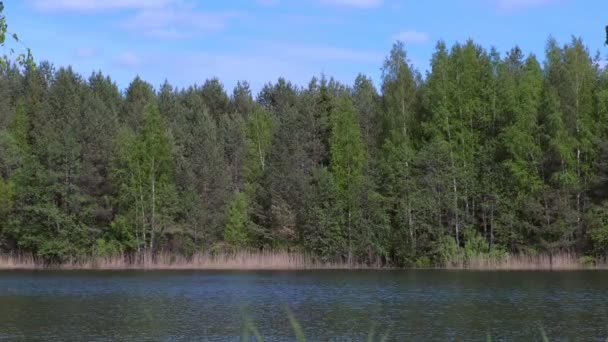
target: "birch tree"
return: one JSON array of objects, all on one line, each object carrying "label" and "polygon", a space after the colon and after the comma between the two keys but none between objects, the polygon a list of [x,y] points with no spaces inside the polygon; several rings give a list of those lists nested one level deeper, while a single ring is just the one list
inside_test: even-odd
[{"label": "birch tree", "polygon": [[170,136],[157,108],[150,104],[146,109],[143,129],[137,134],[124,131],[118,143],[118,164],[114,171],[114,177],[119,190],[119,199],[122,205],[123,215],[127,215],[129,224],[135,232],[139,242],[138,249],[154,253],[158,238],[173,223],[176,203],[176,194],[172,176],[172,146]]}]

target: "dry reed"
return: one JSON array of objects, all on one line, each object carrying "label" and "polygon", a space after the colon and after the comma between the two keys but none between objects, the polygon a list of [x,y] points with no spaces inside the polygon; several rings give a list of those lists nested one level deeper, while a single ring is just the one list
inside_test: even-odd
[{"label": "dry reed", "polygon": [[66,270],[285,270],[330,269],[356,269],[372,267],[361,264],[350,264],[339,262],[324,262],[306,254],[274,251],[240,251],[242,252],[217,254],[198,253],[188,257],[167,253],[159,253],[153,257],[149,254],[143,254],[133,257],[122,256],[104,257],[88,257],[77,260],[71,260],[58,264],[49,265],[30,255],[0,255],[0,269],[41,269],[48,268]]},{"label": "dry reed", "polygon": [[[343,262],[324,262],[310,255],[299,253],[276,251],[240,251],[242,252],[216,254],[202,253],[197,253],[190,257],[181,256],[169,253],[159,253],[153,257],[149,254],[143,254],[135,256],[89,257],[77,260],[69,260],[60,264],[49,265],[31,255],[0,254],[0,270],[35,269],[44,269],[48,268],[66,270],[306,270],[329,269],[370,269],[389,268],[378,263],[373,265],[363,264],[350,264]],[[452,260],[444,265],[436,268],[442,269],[461,270],[571,270],[608,269],[608,263],[590,263],[572,253],[565,252],[551,255],[545,254],[534,255],[518,254],[509,254],[503,257],[497,257],[482,255]]]},{"label": "dry reed", "polygon": [[445,268],[450,269],[485,270],[554,270],[558,271],[573,270],[602,269],[607,269],[608,265],[604,263],[589,262],[589,259],[582,258],[574,253],[566,252],[551,254],[527,255],[529,254],[508,254],[502,257],[496,257],[485,255],[481,255],[466,259],[454,260],[446,264]]}]

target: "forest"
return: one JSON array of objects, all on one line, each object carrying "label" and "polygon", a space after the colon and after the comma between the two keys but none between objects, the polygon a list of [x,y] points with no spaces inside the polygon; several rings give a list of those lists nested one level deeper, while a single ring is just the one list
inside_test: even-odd
[{"label": "forest", "polygon": [[563,45],[550,37],[541,58],[515,47],[502,56],[496,49],[487,50],[470,40],[450,46],[438,41],[428,71],[423,74],[410,63],[403,43],[396,42],[386,57],[377,89],[368,76],[359,75],[350,86],[323,75],[311,79],[307,86],[297,86],[282,78],[267,84],[255,95],[245,80],[228,92],[216,77],[183,89],[166,82],[157,88],[137,76],[123,92],[110,77],[98,71],[83,77],[68,67],[57,67],[45,61],[34,65],[6,63],[0,72],[0,253],[29,253],[50,263],[85,257],[167,252],[187,256],[199,251],[238,250],[302,251],[327,260],[408,267],[438,265],[458,255],[496,255],[570,252],[601,260],[608,254],[608,74],[599,56],[592,56],[582,40],[575,37]]}]

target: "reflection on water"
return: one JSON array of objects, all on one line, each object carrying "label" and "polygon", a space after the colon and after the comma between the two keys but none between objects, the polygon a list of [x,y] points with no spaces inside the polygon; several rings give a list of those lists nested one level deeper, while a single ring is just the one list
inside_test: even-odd
[{"label": "reflection on water", "polygon": [[598,271],[576,272],[471,272],[449,271],[312,271],[282,272],[0,272],[0,339],[55,340],[101,340],[238,341],[242,335],[246,319],[250,319],[267,341],[293,341],[295,336],[286,314],[286,308],[290,309],[298,319],[309,341],[365,341],[372,328],[378,338],[388,331],[390,341],[415,340],[486,340],[488,334],[495,340],[541,340],[541,326],[551,340],[605,340],[608,335],[608,272]]}]

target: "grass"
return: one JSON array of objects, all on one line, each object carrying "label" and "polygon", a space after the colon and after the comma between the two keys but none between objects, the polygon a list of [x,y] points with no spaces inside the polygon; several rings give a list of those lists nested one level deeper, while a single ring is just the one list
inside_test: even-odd
[{"label": "grass", "polygon": [[[286,306],[285,313],[289,320],[294,336],[296,342],[306,342],[307,340],[303,329],[300,323],[290,309]],[[264,340],[263,336],[254,324],[252,320],[246,317],[245,318],[243,333],[241,341],[251,341],[251,336],[253,336],[256,342],[263,342]],[[375,337],[375,330],[376,326],[372,325],[367,337],[366,341],[369,342],[377,341],[381,342],[385,342],[389,340],[390,333],[389,329],[377,339]],[[541,341],[546,342],[550,341],[546,332],[542,325],[539,325],[539,334]],[[493,341],[489,331],[486,336],[486,341],[490,342]],[[605,340],[608,342],[608,338]]]},{"label": "grass", "polygon": [[[299,321],[291,310],[286,306],[285,312],[291,326],[292,330],[294,334],[295,341],[300,342],[306,342],[307,340],[304,330],[301,325]],[[245,320],[242,338],[241,337],[241,341],[251,341],[251,336],[253,336],[256,342],[263,342],[264,339],[257,327],[253,324],[252,320],[245,316]],[[371,328],[366,341],[371,342],[376,341],[375,336],[375,324]],[[376,340],[382,342],[388,341],[389,335],[388,331]]]}]

